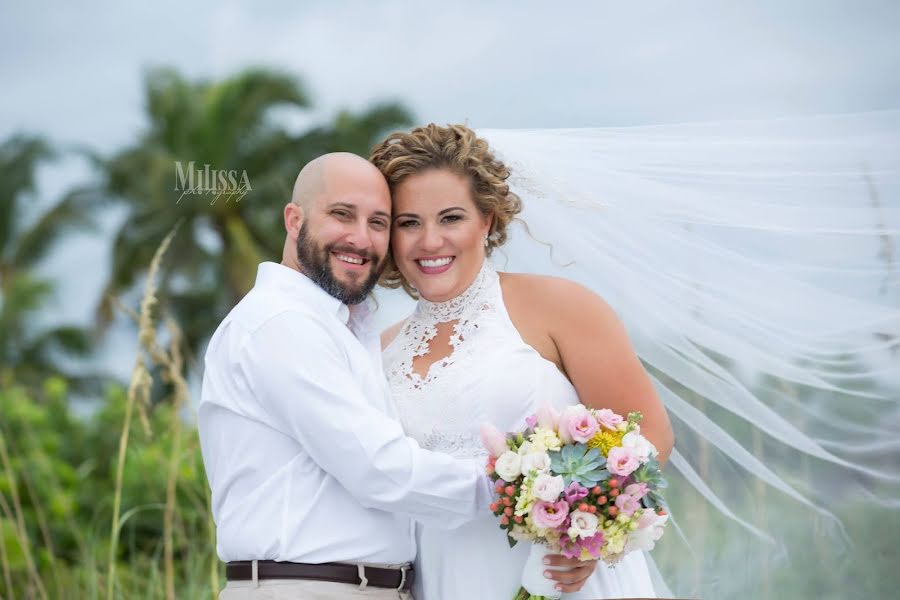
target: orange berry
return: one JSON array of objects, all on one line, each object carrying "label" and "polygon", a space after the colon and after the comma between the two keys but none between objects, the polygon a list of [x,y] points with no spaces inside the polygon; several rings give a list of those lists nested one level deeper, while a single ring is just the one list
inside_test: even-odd
[{"label": "orange berry", "polygon": [[618,496],[620,494],[620,490],[616,489],[618,488],[614,488],[609,491],[609,495],[614,498]]},{"label": "orange berry", "polygon": [[602,496],[600,496],[597,500],[598,504],[603,505],[607,503],[608,502],[608,498],[604,495]]},{"label": "orange berry", "polygon": [[668,513],[663,509],[661,509],[658,514],[660,516],[664,516]]},{"label": "orange berry", "polygon": [[596,487],[592,488],[591,492],[594,496],[598,496],[602,493],[602,489],[598,486],[594,486]]},{"label": "orange berry", "polygon": [[513,514],[513,508],[509,506],[507,506],[503,511],[506,516],[512,516]]},{"label": "orange berry", "polygon": [[617,516],[618,512],[618,508],[615,506],[611,506],[608,508],[608,512],[609,516],[613,517]]},{"label": "orange berry", "polygon": [[503,485],[503,484],[498,482],[496,485],[495,489],[497,493],[503,493],[504,486]]},{"label": "orange berry", "polygon": [[579,511],[583,512],[587,512],[588,510],[588,505],[585,503],[581,503],[578,508]]},{"label": "orange berry", "polygon": [[501,516],[500,521],[501,525],[508,525],[509,523],[509,519],[506,515],[502,515],[504,516]]},{"label": "orange berry", "polygon": [[504,497],[502,500],[504,506],[511,506],[512,502],[510,498],[508,497]]},{"label": "orange berry", "polygon": [[490,509],[492,512],[496,512],[498,510],[499,506],[498,502],[494,502],[490,504]]},{"label": "orange berry", "polygon": [[615,488],[619,486],[619,480],[615,478],[610,478],[609,481],[609,486],[613,488]]},{"label": "orange berry", "polygon": [[589,506],[588,510],[591,514],[595,514],[597,511],[597,507],[593,505]]},{"label": "orange berry", "polygon": [[493,465],[489,464],[486,466],[486,470],[487,474],[491,475],[494,474],[495,470]]},{"label": "orange berry", "polygon": [[506,495],[510,496],[514,495],[516,491],[515,487],[510,485],[506,487],[504,491]]}]

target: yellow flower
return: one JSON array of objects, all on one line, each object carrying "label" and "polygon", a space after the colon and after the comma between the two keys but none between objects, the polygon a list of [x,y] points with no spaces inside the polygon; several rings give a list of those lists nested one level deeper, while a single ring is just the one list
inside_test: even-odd
[{"label": "yellow flower", "polygon": [[604,456],[608,455],[610,449],[621,445],[625,432],[621,431],[614,431],[600,430],[587,443],[588,447],[594,449],[599,449]]}]

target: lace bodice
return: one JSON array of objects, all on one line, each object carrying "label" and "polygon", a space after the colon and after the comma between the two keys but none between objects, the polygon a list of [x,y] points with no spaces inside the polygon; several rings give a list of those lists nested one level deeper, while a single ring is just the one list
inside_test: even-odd
[{"label": "lace bodice", "polygon": [[[462,294],[446,302],[434,303],[422,299],[384,352],[384,365],[394,401],[405,431],[425,448],[461,457],[476,457],[485,455],[479,436],[480,425],[490,422],[505,431],[523,427],[525,417],[534,412],[545,397],[556,405],[577,403],[577,396],[569,381],[555,367],[524,342],[508,316],[503,300],[499,276],[487,260],[474,281]],[[450,354],[434,362],[424,375],[415,372],[412,360],[433,351],[432,344],[441,323],[453,323],[449,342],[452,347]]]}]

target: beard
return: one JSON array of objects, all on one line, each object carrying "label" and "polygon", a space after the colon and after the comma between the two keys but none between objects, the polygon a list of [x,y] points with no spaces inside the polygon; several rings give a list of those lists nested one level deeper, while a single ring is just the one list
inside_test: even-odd
[{"label": "beard", "polygon": [[[365,300],[374,288],[386,264],[385,258],[380,258],[370,252],[362,252],[351,247],[330,244],[320,248],[310,234],[306,223],[303,223],[298,234],[296,250],[300,266],[304,274],[330,295],[345,304],[352,305],[358,304]],[[371,267],[368,277],[356,284],[343,282],[337,279],[331,266],[330,257],[332,252],[348,252],[368,260]]]}]

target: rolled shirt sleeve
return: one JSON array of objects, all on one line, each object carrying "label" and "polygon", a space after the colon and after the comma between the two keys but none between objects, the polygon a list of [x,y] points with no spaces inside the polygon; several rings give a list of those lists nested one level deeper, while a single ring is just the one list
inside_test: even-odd
[{"label": "rolled shirt sleeve", "polygon": [[[475,459],[457,460],[445,454],[425,450],[405,435],[399,422],[378,408],[350,375],[349,359],[338,341],[323,323],[302,312],[291,310],[275,315],[257,329],[242,349],[240,361],[255,398],[282,432],[297,440],[313,461],[334,478],[364,506],[387,511],[405,513],[422,522],[447,528],[456,527],[486,512],[492,495],[482,461]],[[303,361],[303,354],[315,353],[315,361]],[[300,345],[304,347],[305,353],[289,351]]]}]

